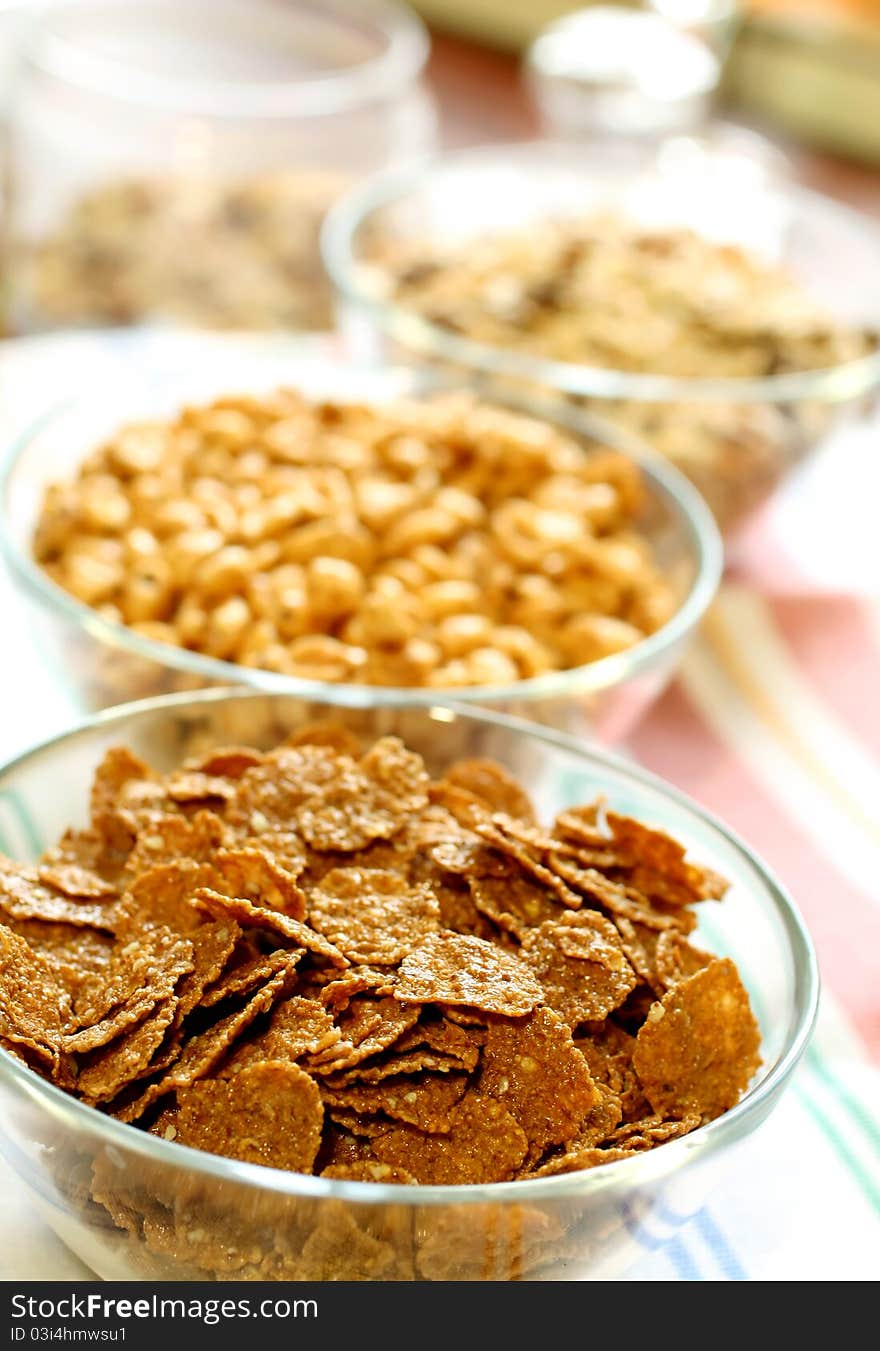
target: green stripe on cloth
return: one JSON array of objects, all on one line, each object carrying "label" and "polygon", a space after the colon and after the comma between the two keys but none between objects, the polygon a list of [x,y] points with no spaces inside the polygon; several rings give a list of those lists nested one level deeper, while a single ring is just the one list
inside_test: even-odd
[{"label": "green stripe on cloth", "polygon": [[848,1087],[839,1077],[813,1044],[807,1049],[806,1058],[809,1065],[840,1104],[860,1127],[875,1151],[880,1155],[880,1128],[865,1108],[852,1093]]},{"label": "green stripe on cloth", "polygon": [[797,1096],[847,1169],[859,1184],[861,1190],[876,1211],[880,1216],[880,1187],[861,1165],[848,1146],[845,1139],[821,1108],[806,1090],[803,1081],[795,1087]]}]

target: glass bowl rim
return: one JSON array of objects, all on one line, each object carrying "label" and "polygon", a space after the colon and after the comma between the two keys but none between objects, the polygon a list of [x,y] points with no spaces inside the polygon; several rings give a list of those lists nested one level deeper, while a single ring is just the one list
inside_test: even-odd
[{"label": "glass bowl rim", "polygon": [[[811,399],[833,403],[857,398],[880,386],[880,346],[876,352],[822,369],[757,377],[683,377],[631,372],[548,359],[457,335],[420,316],[416,311],[372,292],[360,279],[365,266],[355,260],[356,234],[379,210],[416,195],[440,172],[469,167],[510,167],[540,174],[552,159],[588,176],[571,146],[549,139],[518,143],[497,143],[438,153],[408,167],[380,171],[346,193],[329,210],[321,230],[321,249],[325,267],[341,299],[367,315],[373,324],[410,351],[486,373],[538,382],[567,395],[651,403],[675,402],[788,403]],[[784,190],[793,204],[817,210],[874,238],[880,264],[880,231],[868,217],[802,185],[784,184]]]},{"label": "glass bowl rim", "polygon": [[[289,1172],[217,1156],[155,1137],[99,1113],[47,1082],[5,1050],[0,1049],[0,1080],[14,1093],[20,1092],[75,1129],[81,1126],[110,1146],[116,1144],[154,1165],[166,1165],[217,1180],[252,1186],[274,1194],[368,1204],[429,1205],[550,1201],[605,1190],[618,1182],[643,1183],[666,1175],[685,1163],[688,1152],[702,1148],[716,1151],[747,1134],[759,1124],[790,1077],[807,1046],[817,1017],[820,982],[816,954],[808,929],[790,893],[742,839],[713,814],[666,781],[621,756],[532,722],[500,713],[437,701],[435,708],[453,716],[529,738],[628,777],[638,785],[665,796],[722,836],[755,873],[786,936],[793,965],[795,1020],[775,1066],[733,1108],[693,1132],[654,1149],[589,1170],[539,1179],[484,1184],[416,1185],[345,1181]],[[129,718],[224,702],[234,703],[266,698],[265,692],[219,687],[159,696],[110,707],[37,744],[0,765],[0,782],[32,760]]]},{"label": "glass bowl rim", "polygon": [[[608,439],[639,466],[653,499],[663,501],[687,539],[695,573],[688,591],[668,621],[630,649],[585,664],[498,686],[465,686],[442,690],[309,680],[227,662],[141,636],[123,624],[107,619],[57,585],[26,551],[15,546],[5,525],[13,476],[32,443],[58,419],[91,403],[89,391],[52,405],[11,438],[6,451],[0,453],[0,553],[15,581],[36,601],[103,644],[160,665],[223,684],[242,684],[254,689],[325,700],[343,707],[364,707],[387,703],[434,704],[452,699],[463,704],[509,700],[538,701],[606,690],[622,685],[651,668],[696,626],[716,593],[723,572],[724,552],[719,530],[706,503],[682,473],[660,456],[642,451],[637,440],[609,426]],[[604,435],[600,419],[583,418],[564,409],[545,410],[511,396],[509,403],[528,415],[550,417],[581,436]],[[417,392],[431,376],[410,368],[359,366],[359,373],[404,377],[413,381],[412,392]],[[325,363],[345,371],[346,359],[335,358]]]},{"label": "glass bowl rim", "polygon": [[[413,11],[391,0],[332,0],[337,12],[344,11],[360,26],[386,38],[385,48],[353,66],[337,66],[326,73],[289,81],[201,80],[137,70],[125,62],[93,52],[79,39],[46,28],[38,42],[41,20],[77,13],[69,0],[50,0],[33,16],[24,64],[85,93],[157,110],[196,114],[220,120],[333,116],[373,102],[386,102],[391,94],[418,79],[428,59],[430,42],[425,24]],[[337,15],[320,7],[322,22],[332,22]],[[129,8],[138,8],[138,0],[124,0]]]}]

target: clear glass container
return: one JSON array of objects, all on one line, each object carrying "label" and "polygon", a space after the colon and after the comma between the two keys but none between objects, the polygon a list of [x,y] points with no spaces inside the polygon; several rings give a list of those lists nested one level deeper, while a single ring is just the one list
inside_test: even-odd
[{"label": "clear glass container", "polygon": [[[119,426],[134,419],[172,416],[179,408],[230,393],[265,393],[284,384],[313,397],[379,403],[445,386],[428,372],[360,367],[341,359],[297,357],[294,343],[279,343],[274,354],[241,340],[220,359],[209,339],[201,359],[191,350],[185,376],[174,374],[172,361],[161,375],[139,376],[135,368],[112,391],[92,389],[59,407],[50,402],[17,444],[9,448],[0,476],[0,544],[26,609],[27,628],[85,710],[147,695],[220,683],[247,685],[360,707],[399,701],[420,706],[436,702],[439,693],[429,687],[403,689],[309,681],[221,661],[145,637],[103,617],[62,590],[32,559],[33,534],[46,485],[72,477],[85,457]],[[679,602],[669,622],[628,650],[584,665],[499,687],[473,686],[445,692],[448,698],[512,712],[612,743],[622,740],[667,683],[717,587],[723,551],[709,511],[685,479],[660,459],[639,458],[646,491],[644,511],[638,523]],[[588,448],[605,444],[638,457],[638,446],[618,431],[554,406],[551,413]],[[507,404],[540,414],[539,406],[508,395]]]},{"label": "clear glass container", "polygon": [[34,21],[34,7],[25,0],[0,0],[0,337],[7,336],[9,329],[10,290],[9,285],[9,180],[10,174],[8,129],[11,103],[15,86],[19,56],[24,40]]},{"label": "clear glass container", "polygon": [[[701,491],[724,529],[732,526],[763,502],[791,470],[846,422],[865,416],[880,385],[880,348],[868,349],[880,329],[880,232],[869,220],[819,195],[776,179],[761,157],[738,151],[734,142],[672,136],[648,159],[591,152],[588,147],[552,142],[480,148],[443,156],[422,168],[383,175],[340,201],[326,222],[323,239],[325,261],[339,294],[341,322],[354,353],[364,359],[413,357],[476,379],[490,376],[512,389],[539,389],[564,405],[586,409],[633,431],[687,474]],[[746,376],[726,371],[717,352],[712,375],[679,375],[580,362],[576,350],[559,360],[529,349],[527,328],[504,346],[474,337],[451,313],[447,323],[434,322],[395,296],[394,260],[418,257],[428,269],[471,244],[533,230],[537,238],[562,223],[592,218],[631,221],[648,232],[684,230],[786,271],[806,299],[865,351],[825,368]],[[601,297],[589,313],[603,314]]]},{"label": "clear glass container", "polygon": [[19,330],[151,320],[244,329],[322,328],[329,324],[328,296],[316,245],[321,219],[331,202],[358,177],[423,154],[434,146],[435,121],[432,101],[420,79],[429,46],[421,21],[389,0],[186,0],[80,0],[75,4],[49,4],[25,45],[10,121],[14,325]]},{"label": "clear glass container", "polygon": [[22,756],[0,772],[0,795],[16,809],[2,816],[10,852],[32,858],[68,826],[85,824],[90,776],[106,749],[123,743],[165,772],[185,755],[232,743],[269,747],[307,721],[331,715],[365,736],[399,734],[423,754],[435,774],[461,756],[492,756],[528,785],[542,821],[563,807],[605,794],[610,806],[675,835],[699,862],[726,875],[732,889],[696,932],[697,941],[737,962],[761,1027],[763,1063],[742,1102],[706,1127],[642,1154],[579,1174],[483,1186],[407,1186],[335,1181],[273,1170],[195,1151],[128,1127],[66,1096],[0,1050],[0,1152],[48,1223],[87,1265],[104,1279],[533,1280],[596,1280],[623,1275],[639,1255],[642,1227],[657,1212],[663,1223],[650,1225],[652,1247],[699,1211],[716,1183],[737,1166],[738,1150],[776,1104],[810,1037],[818,998],[818,973],[812,944],[794,903],[760,861],[719,822],[653,775],[560,735],[495,715],[445,707],[345,710],[312,701],[219,689],[120,707]]},{"label": "clear glass container", "polygon": [[735,0],[647,0],[630,5],[594,4],[554,21],[536,37],[526,56],[525,73],[548,136],[607,137],[614,141],[648,141],[670,134],[697,131],[706,121],[712,108],[732,30]]}]

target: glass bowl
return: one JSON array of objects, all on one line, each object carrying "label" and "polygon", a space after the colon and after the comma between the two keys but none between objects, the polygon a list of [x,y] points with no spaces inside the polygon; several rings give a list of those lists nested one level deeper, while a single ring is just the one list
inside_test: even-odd
[{"label": "glass bowl", "polygon": [[551,142],[480,148],[448,155],[419,168],[381,175],[342,199],[325,221],[322,244],[325,262],[338,292],[342,324],[357,355],[413,354],[424,361],[549,391],[557,400],[586,407],[635,431],[684,471],[700,489],[724,528],[731,526],[761,503],[790,471],[846,420],[864,413],[867,399],[880,385],[880,349],[828,369],[763,375],[696,378],[630,371],[546,359],[521,347],[491,345],[429,320],[394,299],[388,271],[376,259],[423,245],[428,262],[433,240],[441,250],[551,222],[609,212],[656,229],[685,227],[711,240],[738,245],[764,261],[782,266],[838,325],[880,329],[880,231],[853,212],[807,190],[774,181],[763,163],[708,141],[683,137],[666,140],[651,157]]},{"label": "glass bowl", "polygon": [[151,321],[198,324],[209,328],[322,329],[330,326],[330,289],[320,263],[318,240],[321,218],[332,201],[363,175],[421,156],[435,147],[436,120],[433,102],[422,77],[430,43],[420,19],[390,0],[151,0],[56,0],[40,8],[24,42],[9,114],[9,149],[12,323],[18,331]]},{"label": "glass bowl", "polygon": [[[439,385],[430,375],[405,370],[357,368],[347,361],[297,356],[295,345],[281,342],[276,347],[245,341],[220,361],[209,343],[202,362],[195,354],[183,377],[169,366],[147,378],[133,372],[129,380],[45,411],[10,451],[0,474],[0,546],[25,604],[28,628],[86,711],[137,697],[212,684],[241,684],[354,706],[401,702],[419,705],[437,702],[437,690],[307,681],[214,659],[143,637],[86,607],[56,585],[30,557],[33,530],[46,484],[69,477],[88,453],[121,424],[138,418],[170,415],[182,406],[233,392],[264,392],[282,385],[303,389],[310,397],[375,402],[428,392]],[[522,715],[611,742],[622,739],[672,675],[685,642],[715,593],[721,571],[721,548],[710,513],[686,480],[664,461],[647,456],[640,461],[646,489],[646,507],[640,523],[681,603],[665,626],[629,650],[582,666],[500,687],[467,687],[445,696]],[[576,417],[571,428],[587,447],[597,441],[630,452],[632,442],[615,431]]]},{"label": "glass bowl", "polygon": [[272,1170],[204,1154],[140,1132],[70,1098],[0,1051],[1,1153],[49,1224],[89,1267],[105,1279],[323,1279],[414,1280],[602,1279],[624,1272],[638,1254],[643,1226],[656,1207],[666,1234],[698,1212],[745,1140],[773,1109],[808,1041],[816,1011],[819,979],[811,941],[793,901],[747,846],[673,787],[612,755],[586,748],[568,737],[502,716],[451,707],[347,709],[289,696],[217,689],[147,700],[107,712],[16,759],[0,772],[3,846],[19,858],[34,857],[66,828],[86,824],[89,777],[107,748],[124,743],[161,771],[219,744],[269,746],[314,717],[333,717],[364,736],[399,734],[423,754],[435,774],[461,756],[491,756],[529,785],[541,819],[604,792],[612,807],[675,835],[700,863],[722,872],[733,885],[722,905],[705,905],[696,940],[737,961],[761,1026],[763,1063],[743,1101],[712,1123],[644,1154],[580,1174],[485,1186],[405,1186],[334,1181]]}]

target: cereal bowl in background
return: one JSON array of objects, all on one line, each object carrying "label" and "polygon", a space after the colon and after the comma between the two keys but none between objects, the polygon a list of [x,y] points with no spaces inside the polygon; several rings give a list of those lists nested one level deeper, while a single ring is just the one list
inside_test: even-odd
[{"label": "cereal bowl in background", "polygon": [[662,1208],[663,1233],[673,1238],[672,1216],[682,1223],[699,1211],[715,1184],[737,1163],[738,1149],[775,1106],[808,1041],[817,1008],[818,976],[812,944],[792,900],[743,843],[673,788],[605,752],[589,750],[566,736],[499,715],[441,706],[350,709],[290,696],[215,689],[145,701],[110,711],[24,755],[1,771],[3,845],[14,856],[34,858],[67,827],[85,825],[90,776],[108,748],[123,744],[163,772],[189,756],[232,742],[267,748],[316,719],[329,717],[362,736],[400,735],[437,774],[463,755],[492,758],[530,787],[540,820],[604,792],[611,807],[678,837],[694,861],[726,875],[732,890],[696,931],[697,942],[737,962],[760,1025],[762,1064],[741,1102],[714,1121],[655,1149],[579,1174],[479,1186],[419,1186],[343,1181],[286,1173],[207,1154],[134,1130],[66,1096],[5,1052],[0,1052],[1,1151],[41,1214],[86,1264],[104,1279],[223,1279],[416,1280],[601,1279],[623,1274],[638,1257],[644,1222]]},{"label": "cereal bowl in background", "polygon": [[[617,423],[665,455],[697,485],[725,531],[762,503],[801,460],[863,414],[879,386],[880,236],[869,220],[808,190],[774,180],[750,154],[731,154],[700,140],[683,137],[664,142],[650,161],[552,142],[478,148],[445,155],[417,169],[381,174],[340,201],[324,224],[323,256],[337,290],[343,327],[356,354],[411,359],[534,390]],[[626,253],[628,231],[648,241]]]},{"label": "cereal bowl in background", "polygon": [[8,150],[11,326],[17,332],[156,322],[222,329],[320,330],[329,326],[330,292],[319,262],[318,236],[322,217],[332,200],[364,174],[417,158],[435,145],[434,103],[421,78],[430,43],[419,18],[391,0],[286,0],[193,0],[183,7],[170,0],[56,0],[37,7],[20,46],[20,66],[8,118]]},{"label": "cereal bowl in background", "polygon": [[[488,706],[614,742],[624,737],[671,676],[683,647],[715,592],[721,569],[721,545],[708,510],[688,482],[664,461],[646,454],[625,435],[571,411],[554,409],[553,423],[587,449],[611,447],[636,464],[644,491],[634,527],[646,542],[672,603],[670,617],[635,645],[581,665],[517,680],[444,688],[307,679],[208,655],[140,633],[78,600],[54,582],[33,558],[34,535],[47,486],[71,480],[82,462],[122,425],[141,419],[163,418],[226,393],[263,393],[281,383],[314,399],[384,408],[398,399],[419,399],[443,387],[438,377],[399,369],[358,368],[343,360],[296,358],[291,351],[270,362],[245,355],[234,381],[211,370],[210,360],[185,377],[164,373],[141,379],[136,373],[122,388],[94,392],[44,413],[10,450],[0,488],[3,515],[2,546],[27,610],[30,627],[85,710],[99,708],[121,700],[212,684],[239,684],[357,707],[395,703],[429,705],[441,698]],[[544,417],[538,405],[514,398],[506,400],[512,409]]]}]

